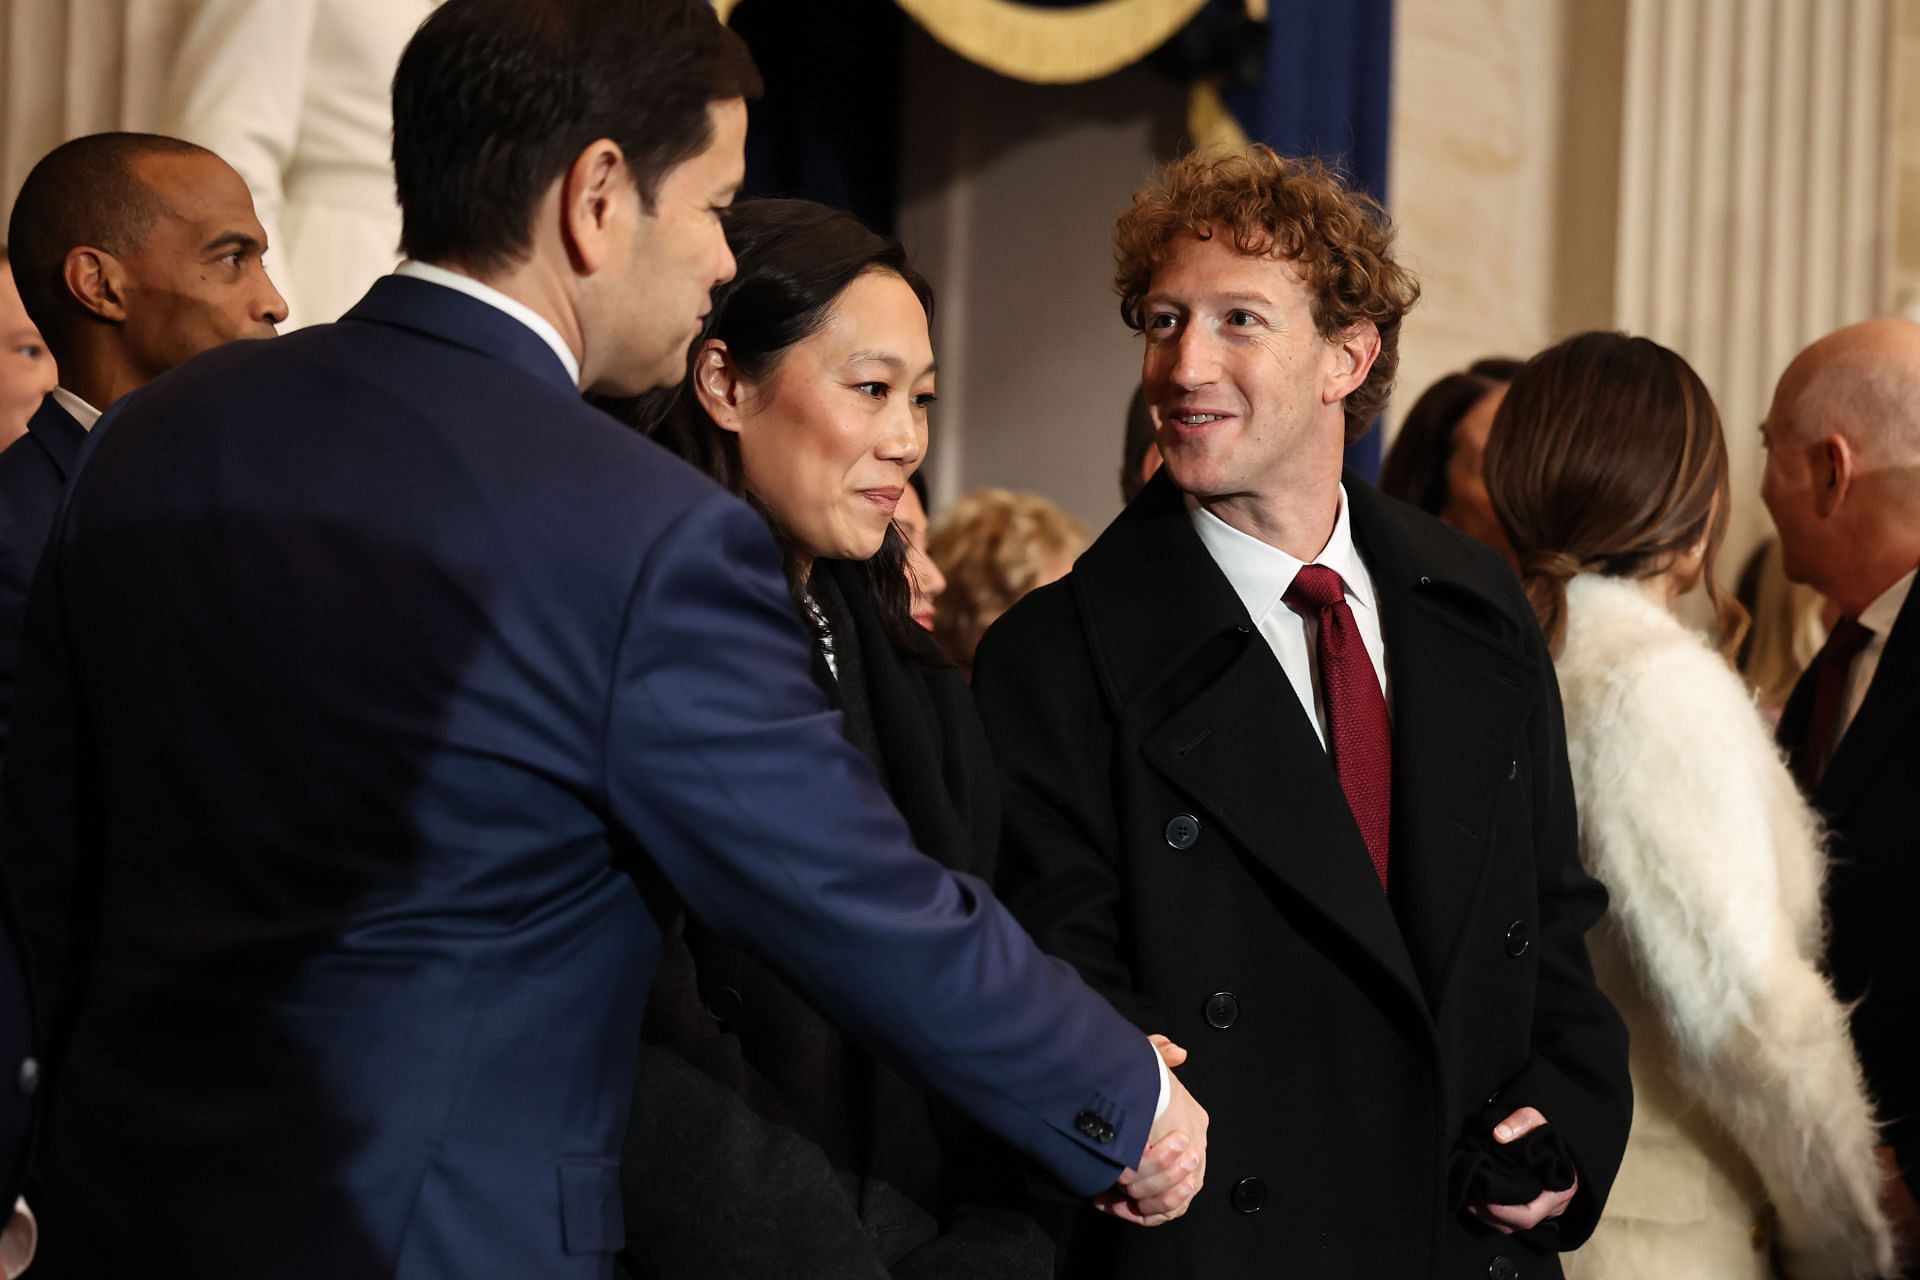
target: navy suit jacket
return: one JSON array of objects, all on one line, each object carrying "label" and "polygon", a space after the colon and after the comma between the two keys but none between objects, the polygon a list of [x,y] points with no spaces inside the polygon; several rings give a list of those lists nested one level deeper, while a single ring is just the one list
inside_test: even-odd
[{"label": "navy suit jacket", "polygon": [[28,433],[0,452],[0,761],[5,755],[22,623],[30,584],[87,436],[85,430],[49,394],[28,424]]},{"label": "navy suit jacket", "polygon": [[178,1275],[606,1276],[623,1232],[616,1161],[669,888],[708,924],[766,956],[828,1015],[1088,1194],[1141,1154],[1159,1079],[1152,1050],[1063,964],[1043,958],[982,885],[925,859],[808,675],[809,650],[762,519],[664,451],[582,402],[551,348],[501,311],[438,285],[394,276],[337,324],[209,352],[156,381],[99,426],[30,602],[15,741],[4,775],[9,857],[71,882],[71,943],[44,1149],[49,1272],[96,1275],[144,1261]]}]

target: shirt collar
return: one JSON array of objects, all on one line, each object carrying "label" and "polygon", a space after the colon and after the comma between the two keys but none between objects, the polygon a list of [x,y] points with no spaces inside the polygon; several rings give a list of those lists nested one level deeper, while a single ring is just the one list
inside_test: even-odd
[{"label": "shirt collar", "polygon": [[94,407],[76,394],[61,386],[57,386],[52,390],[51,395],[55,402],[76,421],[83,430],[90,431],[102,415],[102,411]]},{"label": "shirt collar", "polygon": [[1910,571],[1861,612],[1857,621],[1883,640],[1888,635],[1899,616],[1920,571]]},{"label": "shirt collar", "polygon": [[442,267],[409,259],[396,268],[394,274],[417,279],[452,289],[489,305],[517,320],[530,329],[548,345],[562,362],[577,387],[581,370],[577,357],[551,322],[528,306],[473,278]]},{"label": "shirt collar", "polygon": [[[1193,526],[1206,548],[1257,625],[1279,604],[1305,562],[1228,524],[1189,496],[1186,500]],[[1347,493],[1341,484],[1336,522],[1326,545],[1311,563],[1335,570],[1344,581],[1348,602],[1371,612],[1376,607],[1371,582],[1352,540]]]}]

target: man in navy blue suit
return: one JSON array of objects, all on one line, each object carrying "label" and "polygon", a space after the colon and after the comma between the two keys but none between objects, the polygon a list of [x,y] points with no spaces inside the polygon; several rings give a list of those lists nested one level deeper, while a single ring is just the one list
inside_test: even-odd
[{"label": "man in navy blue suit", "polygon": [[267,241],[243,179],[218,156],[194,144],[158,135],[108,132],[63,143],[34,166],[15,201],[9,228],[11,264],[23,303],[62,376],[28,423],[28,433],[0,453],[0,758],[4,758],[17,650],[28,588],[88,430],[122,396],[201,351],[240,338],[271,337],[288,311],[261,264]]},{"label": "man in navy blue suit", "polygon": [[[692,470],[579,400],[579,388],[624,395],[677,380],[711,288],[733,270],[718,216],[740,181],[752,61],[700,0],[448,0],[415,36],[394,79],[395,156],[408,263],[337,324],[210,353],[155,381],[101,425],[33,591],[5,793],[9,856],[72,879],[71,953],[51,1050],[42,1267],[51,1275],[606,1276],[623,1238],[617,1168],[641,1010],[674,899],[777,964],[816,1005],[1115,1215],[1153,1223],[1181,1213],[1204,1177],[1205,1115],[1137,1032],[1063,965],[1043,958],[983,886],[924,859],[818,693],[765,522]],[[673,1179],[677,1152],[661,1150],[654,1174]]]}]

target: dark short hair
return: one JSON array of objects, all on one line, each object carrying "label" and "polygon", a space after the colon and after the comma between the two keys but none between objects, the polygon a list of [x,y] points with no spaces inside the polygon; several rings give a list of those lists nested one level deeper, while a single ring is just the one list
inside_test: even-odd
[{"label": "dark short hair", "polygon": [[[751,379],[768,376],[791,348],[820,330],[830,318],[835,301],[859,278],[875,270],[899,276],[919,299],[931,325],[934,309],[933,288],[911,265],[900,242],[872,231],[849,214],[813,202],[794,199],[755,199],[738,202],[724,215],[728,242],[738,264],[734,279],[713,289],[711,309],[689,352],[688,375],[681,384],[624,403],[608,402],[607,407],[738,495],[748,499],[737,436],[714,423],[699,402],[692,375],[701,349],[710,338],[723,340],[734,363]],[[904,650],[918,653],[919,628],[912,621],[906,573],[906,544],[897,527],[890,527],[879,553],[867,562],[867,583],[890,635]],[[780,544],[796,603],[807,587],[798,574],[796,548],[771,514],[762,509]]]},{"label": "dark short hair", "polygon": [[1468,369],[1445,375],[1425,390],[1407,414],[1383,462],[1377,487],[1383,492],[1437,517],[1446,507],[1450,498],[1448,471],[1458,425],[1487,394],[1510,383],[1524,363],[1509,357],[1488,357],[1475,361]]},{"label": "dark short hair", "polygon": [[111,131],[70,140],[48,153],[30,170],[13,207],[7,232],[13,269],[24,306],[58,362],[69,358],[67,321],[73,316],[64,279],[66,256],[76,247],[91,246],[119,256],[136,252],[166,205],[137,172],[137,161],[153,155],[213,154],[190,142],[161,135]]},{"label": "dark short hair", "polygon": [[1145,400],[1144,388],[1136,387],[1129,404],[1126,422],[1123,459],[1120,475],[1120,482],[1124,503],[1131,503],[1145,485],[1141,470],[1148,451],[1156,445],[1155,428]]},{"label": "dark short hair", "polygon": [[447,0],[420,27],[401,57],[393,84],[393,160],[403,221],[402,250],[413,258],[489,271],[522,259],[531,243],[533,213],[542,195],[595,139],[607,138],[619,145],[648,209],[665,174],[710,145],[710,102],[758,97],[761,79],[743,42],[718,22],[707,0]]}]

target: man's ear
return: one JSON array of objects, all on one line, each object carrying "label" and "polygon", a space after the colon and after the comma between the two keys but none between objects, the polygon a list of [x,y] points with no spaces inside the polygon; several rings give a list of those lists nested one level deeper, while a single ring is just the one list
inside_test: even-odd
[{"label": "man's ear", "polygon": [[701,346],[694,360],[692,379],[697,400],[710,419],[722,429],[737,434],[741,431],[745,415],[744,403],[749,387],[723,340],[709,337]]},{"label": "man's ear", "polygon": [[1840,509],[1859,474],[1858,459],[1848,440],[1838,433],[1831,433],[1815,445],[1816,489],[1814,497],[1817,514],[1823,519],[1830,518]]},{"label": "man's ear", "polygon": [[586,146],[563,175],[559,191],[559,211],[562,235],[572,268],[581,275],[591,275],[605,267],[614,255],[625,250],[634,232],[624,207],[638,204],[638,195],[620,146],[603,137]]},{"label": "man's ear", "polygon": [[1371,320],[1363,319],[1328,343],[1331,350],[1330,373],[1323,389],[1323,403],[1330,404],[1344,400],[1363,385],[1382,346],[1377,328]]},{"label": "man's ear", "polygon": [[70,249],[63,263],[63,281],[68,292],[79,305],[99,319],[113,323],[122,323],[126,320],[125,299],[127,283],[125,269],[114,255],[94,247],[81,246]]}]

